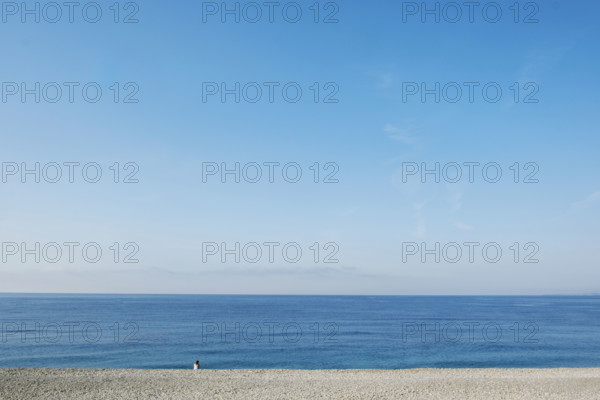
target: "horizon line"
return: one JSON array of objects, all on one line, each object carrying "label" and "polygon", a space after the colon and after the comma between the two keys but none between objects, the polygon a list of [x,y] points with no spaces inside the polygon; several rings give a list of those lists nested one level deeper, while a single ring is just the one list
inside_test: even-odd
[{"label": "horizon line", "polygon": [[280,294],[274,293],[185,293],[134,293],[100,292],[91,292],[87,293],[79,292],[0,292],[0,295],[112,295],[135,296],[229,296],[320,296],[324,297],[329,296],[343,296],[366,297],[380,296],[381,297],[476,297],[535,297],[564,296],[599,297],[600,293],[572,294],[558,294],[554,293],[542,294],[334,294],[317,294],[287,293]]}]

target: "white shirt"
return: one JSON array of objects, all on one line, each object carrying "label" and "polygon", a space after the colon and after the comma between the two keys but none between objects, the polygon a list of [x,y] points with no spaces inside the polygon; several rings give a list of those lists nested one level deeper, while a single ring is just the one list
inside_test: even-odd
[{"label": "white shirt", "polygon": [[194,370],[198,370],[198,365],[196,364],[194,364],[193,368]]}]

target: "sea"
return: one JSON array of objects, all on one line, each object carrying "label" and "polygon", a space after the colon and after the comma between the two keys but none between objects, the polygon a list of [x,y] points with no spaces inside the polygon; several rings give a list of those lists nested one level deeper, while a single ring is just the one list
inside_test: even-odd
[{"label": "sea", "polygon": [[600,367],[600,296],[340,296],[184,295],[75,295],[53,294],[0,294],[0,368],[101,368],[190,369],[198,359],[201,369],[380,369],[435,368],[521,368]]}]

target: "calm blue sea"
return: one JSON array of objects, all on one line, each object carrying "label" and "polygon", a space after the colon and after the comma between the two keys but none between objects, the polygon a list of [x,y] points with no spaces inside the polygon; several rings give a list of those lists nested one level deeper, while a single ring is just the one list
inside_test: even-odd
[{"label": "calm blue sea", "polygon": [[230,369],[243,368],[334,369],[365,368],[382,368],[387,369],[425,367],[447,368],[480,367],[600,367],[600,297],[566,297],[562,296],[524,297],[368,296],[248,296],[162,295],[26,295],[0,294],[0,367],[107,368],[190,368],[197,359],[202,368]]}]

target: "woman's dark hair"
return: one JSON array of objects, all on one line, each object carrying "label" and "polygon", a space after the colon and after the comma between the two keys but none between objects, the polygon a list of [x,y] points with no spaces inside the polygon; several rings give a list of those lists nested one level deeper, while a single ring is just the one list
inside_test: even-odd
[{"label": "woman's dark hair", "polygon": [[196,364],[199,364],[199,361],[197,359]]}]

